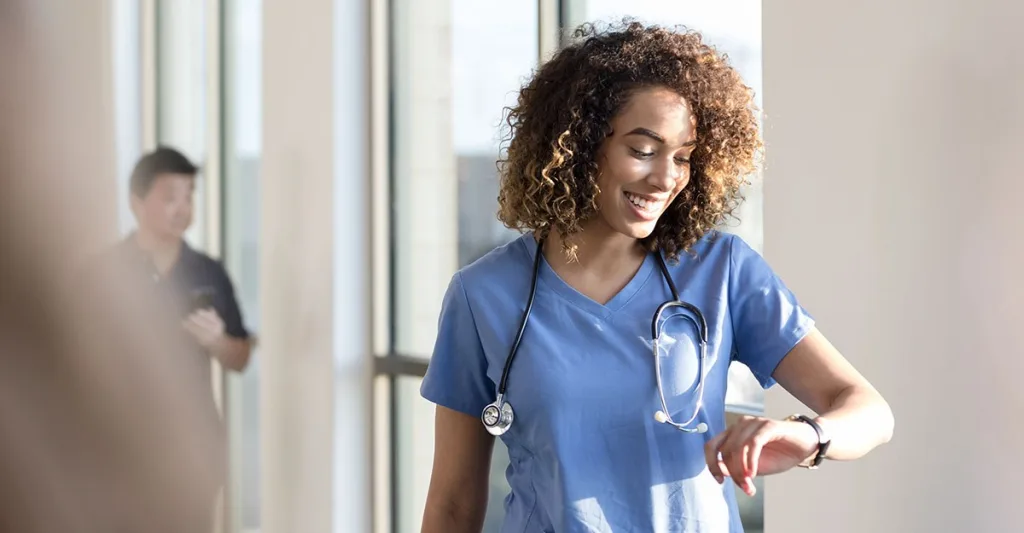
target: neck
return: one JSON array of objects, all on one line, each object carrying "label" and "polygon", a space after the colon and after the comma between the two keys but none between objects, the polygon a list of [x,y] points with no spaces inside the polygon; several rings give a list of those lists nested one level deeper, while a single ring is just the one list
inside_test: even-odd
[{"label": "neck", "polygon": [[556,232],[552,231],[545,246],[545,257],[550,264],[571,270],[581,270],[599,273],[604,272],[617,272],[623,269],[635,268],[636,264],[643,261],[646,254],[637,239],[622,234],[609,227],[602,220],[594,220],[584,225],[582,231],[572,238],[572,242],[577,245],[576,260],[571,260],[563,251],[564,237]]},{"label": "neck", "polygon": [[135,234],[134,238],[136,245],[150,257],[159,272],[166,273],[177,260],[180,254],[182,243],[181,238],[175,238],[171,239],[153,234],[140,228]]}]

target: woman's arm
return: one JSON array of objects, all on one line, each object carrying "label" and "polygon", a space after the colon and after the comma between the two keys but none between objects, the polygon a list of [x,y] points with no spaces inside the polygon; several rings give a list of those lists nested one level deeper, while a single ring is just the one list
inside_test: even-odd
[{"label": "woman's arm", "polygon": [[[894,419],[888,404],[874,388],[838,351],[818,330],[814,329],[780,361],[772,376],[792,395],[818,414],[817,421],[831,440],[826,457],[835,460],[852,460],[863,456],[879,445],[889,441],[893,435]],[[725,477],[731,477],[740,488],[752,496],[754,492],[753,476],[768,475],[789,470],[817,452],[818,435],[810,425],[797,421],[783,421],[744,416],[721,433],[709,440],[705,447],[706,459],[710,472],[721,483]]]},{"label": "woman's arm", "polygon": [[479,419],[438,405],[435,416],[435,440],[433,465],[421,533],[479,533],[483,527],[488,495],[489,475],[494,439],[484,428]]},{"label": "woman's arm", "polygon": [[877,446],[890,441],[894,428],[894,418],[888,404],[876,390],[838,351],[818,330],[814,329],[784,357],[773,374],[778,383],[798,400],[819,415],[816,419],[832,440],[826,456],[833,460],[852,460],[862,457]]}]

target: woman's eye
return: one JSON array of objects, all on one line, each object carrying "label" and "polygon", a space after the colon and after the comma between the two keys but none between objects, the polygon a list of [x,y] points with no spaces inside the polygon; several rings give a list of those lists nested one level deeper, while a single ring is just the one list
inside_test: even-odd
[{"label": "woman's eye", "polygon": [[652,152],[646,152],[630,148],[630,149],[634,155],[638,157],[645,158],[653,156],[655,154]]},{"label": "woman's eye", "polygon": [[690,163],[690,160],[687,158],[679,157],[675,158],[677,164],[682,165],[686,165]]}]

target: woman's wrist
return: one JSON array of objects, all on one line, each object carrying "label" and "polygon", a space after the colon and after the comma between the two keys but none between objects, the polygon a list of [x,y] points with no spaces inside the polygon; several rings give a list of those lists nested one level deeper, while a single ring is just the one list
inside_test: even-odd
[{"label": "woman's wrist", "polygon": [[801,450],[804,454],[800,465],[807,467],[817,467],[825,458],[825,454],[830,443],[830,439],[825,428],[826,423],[819,417],[814,419],[803,415],[792,415],[785,420],[800,427],[794,426]]}]

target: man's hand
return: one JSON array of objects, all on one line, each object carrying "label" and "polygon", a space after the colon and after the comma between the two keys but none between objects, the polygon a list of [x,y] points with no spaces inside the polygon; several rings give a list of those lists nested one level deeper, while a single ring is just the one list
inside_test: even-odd
[{"label": "man's hand", "polygon": [[226,325],[214,309],[202,309],[192,313],[181,324],[202,347],[213,357],[217,359],[227,369],[238,371],[243,371],[248,363],[252,348],[250,341],[246,338],[235,338],[226,334]]},{"label": "man's hand", "polygon": [[215,310],[211,309],[201,309],[194,312],[183,321],[183,326],[203,348],[213,351],[225,335],[225,324]]}]

